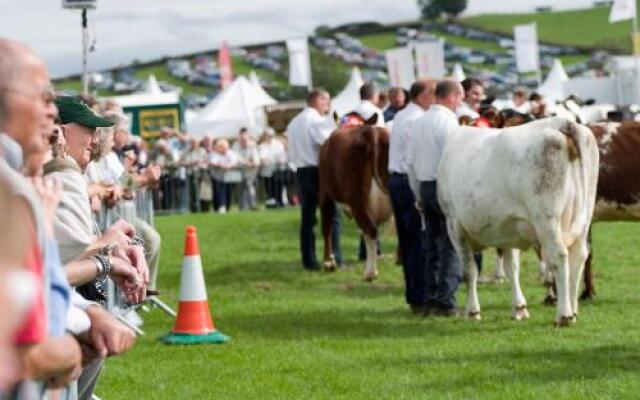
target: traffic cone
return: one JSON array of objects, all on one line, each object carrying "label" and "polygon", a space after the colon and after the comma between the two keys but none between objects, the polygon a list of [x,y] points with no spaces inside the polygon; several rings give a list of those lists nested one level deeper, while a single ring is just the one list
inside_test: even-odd
[{"label": "traffic cone", "polygon": [[171,344],[225,343],[231,339],[215,329],[209,308],[195,227],[189,225],[186,230],[184,259],[182,266],[179,305],[175,326],[169,334],[161,338],[164,343]]}]

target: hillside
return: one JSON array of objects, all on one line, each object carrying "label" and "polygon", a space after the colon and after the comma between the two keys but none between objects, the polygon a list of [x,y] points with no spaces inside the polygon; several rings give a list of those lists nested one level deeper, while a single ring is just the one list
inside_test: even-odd
[{"label": "hillside", "polygon": [[461,24],[493,32],[497,32],[512,35],[514,25],[533,22],[537,23],[539,39],[543,42],[575,46],[590,50],[597,49],[605,49],[620,53],[629,53],[631,49],[630,33],[631,29],[631,21],[627,21],[610,24],[608,20],[610,7],[598,7],[584,10],[521,14],[494,14],[463,18],[457,21]]},{"label": "hillside", "polygon": [[[454,61],[461,62],[468,72],[498,75],[497,80],[518,80],[512,66],[506,71],[504,59],[511,57],[499,38],[477,39],[443,24],[422,24],[420,20],[386,25],[371,23],[352,24],[335,29],[332,35],[342,31],[352,33],[348,43],[356,42],[356,48],[335,49],[335,44],[325,47],[312,40],[311,54],[314,85],[326,87],[334,96],[348,80],[349,65],[357,64],[364,68],[365,79],[380,79],[384,87],[386,78],[383,51],[401,45],[397,31],[411,27],[426,36],[440,36],[460,55],[459,59],[447,58],[449,68]],[[537,22],[540,41],[544,43],[571,46],[584,50],[576,53],[569,52],[558,55],[543,55],[543,69],[550,65],[551,57],[559,57],[566,67],[574,67],[574,72],[583,71],[589,57],[588,50],[603,49],[619,53],[629,53],[631,22],[608,24],[609,6],[585,10],[522,14],[498,14],[463,18],[457,21],[459,28],[466,26],[511,37],[514,24]],[[304,97],[305,88],[293,88],[288,85],[287,78],[288,69],[286,55],[275,59],[278,68],[269,68],[255,64],[250,56],[264,57],[269,46],[284,47],[282,43],[247,46],[243,54],[234,54],[233,63],[235,75],[247,75],[251,70],[255,71],[269,93],[278,100],[285,100]],[[212,98],[218,91],[218,85],[211,82],[204,84],[172,75],[165,59],[156,62],[132,67],[129,79],[143,81],[151,74],[168,86],[181,88],[183,94],[198,102]],[[80,91],[79,78],[72,78],[56,82],[57,88],[75,91]],[[467,63],[465,52],[484,57],[484,61],[476,61],[472,64]],[[117,94],[110,88],[96,92],[102,97]],[[197,55],[181,57],[193,64]],[[212,51],[205,54],[215,60],[216,51]],[[373,61],[375,66],[368,71],[369,61]],[[430,25],[436,28],[423,28]],[[498,63],[497,58],[504,62]]]}]

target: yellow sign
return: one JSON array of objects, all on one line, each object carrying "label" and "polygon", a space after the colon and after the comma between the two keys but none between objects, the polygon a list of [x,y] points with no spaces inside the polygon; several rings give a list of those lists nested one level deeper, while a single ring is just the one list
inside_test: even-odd
[{"label": "yellow sign", "polygon": [[144,138],[154,138],[159,136],[161,129],[166,127],[179,129],[179,119],[178,110],[174,108],[167,108],[165,109],[141,110],[140,109],[138,117],[140,135]]},{"label": "yellow sign", "polygon": [[633,50],[633,54],[636,55],[640,55],[640,32],[634,32],[632,36]]}]

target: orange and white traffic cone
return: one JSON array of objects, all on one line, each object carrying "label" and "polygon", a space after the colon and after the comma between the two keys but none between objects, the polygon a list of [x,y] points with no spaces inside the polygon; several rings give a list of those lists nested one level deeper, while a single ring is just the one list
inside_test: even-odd
[{"label": "orange and white traffic cone", "polygon": [[168,344],[226,343],[230,338],[215,329],[210,313],[196,232],[196,227],[188,226],[186,230],[184,259],[182,264],[181,281],[178,312],[175,325],[171,332],[160,340]]}]

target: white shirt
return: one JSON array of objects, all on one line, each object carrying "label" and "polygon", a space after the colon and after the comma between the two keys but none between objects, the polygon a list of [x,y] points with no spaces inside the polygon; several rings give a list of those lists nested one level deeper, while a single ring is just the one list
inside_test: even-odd
[{"label": "white shirt", "polygon": [[464,116],[468,116],[472,118],[472,119],[476,119],[480,117],[479,113],[472,109],[466,102],[462,102],[462,104],[457,108],[456,113],[455,113],[458,118]]},{"label": "white shirt", "polygon": [[412,124],[408,137],[408,150],[407,171],[411,187],[414,192],[416,199],[420,199],[419,190],[419,182],[437,180],[437,171],[447,139],[459,126],[458,120],[456,116],[451,110],[444,106],[439,104],[434,104],[430,106],[429,110],[420,117]]},{"label": "white shirt", "polygon": [[320,147],[337,127],[334,120],[327,116],[322,116],[315,108],[307,107],[290,122],[287,128],[286,133],[288,137],[288,148],[289,158],[297,168],[317,166],[318,162],[318,155]]},{"label": "white shirt", "polygon": [[215,164],[223,168],[233,168],[237,165],[239,161],[238,157],[234,151],[229,149],[223,154],[214,151],[210,153],[209,158],[210,163]]},{"label": "white shirt", "polygon": [[426,112],[419,106],[413,102],[396,114],[393,121],[394,121],[390,136],[389,158],[388,171],[405,174],[407,173],[407,159],[408,152],[407,145],[407,141],[411,125]]},{"label": "white shirt", "polygon": [[358,113],[365,121],[372,117],[373,113],[378,115],[377,121],[375,126],[381,127],[385,127],[384,116],[382,110],[370,101],[368,100],[362,100],[354,110],[354,112]]}]

